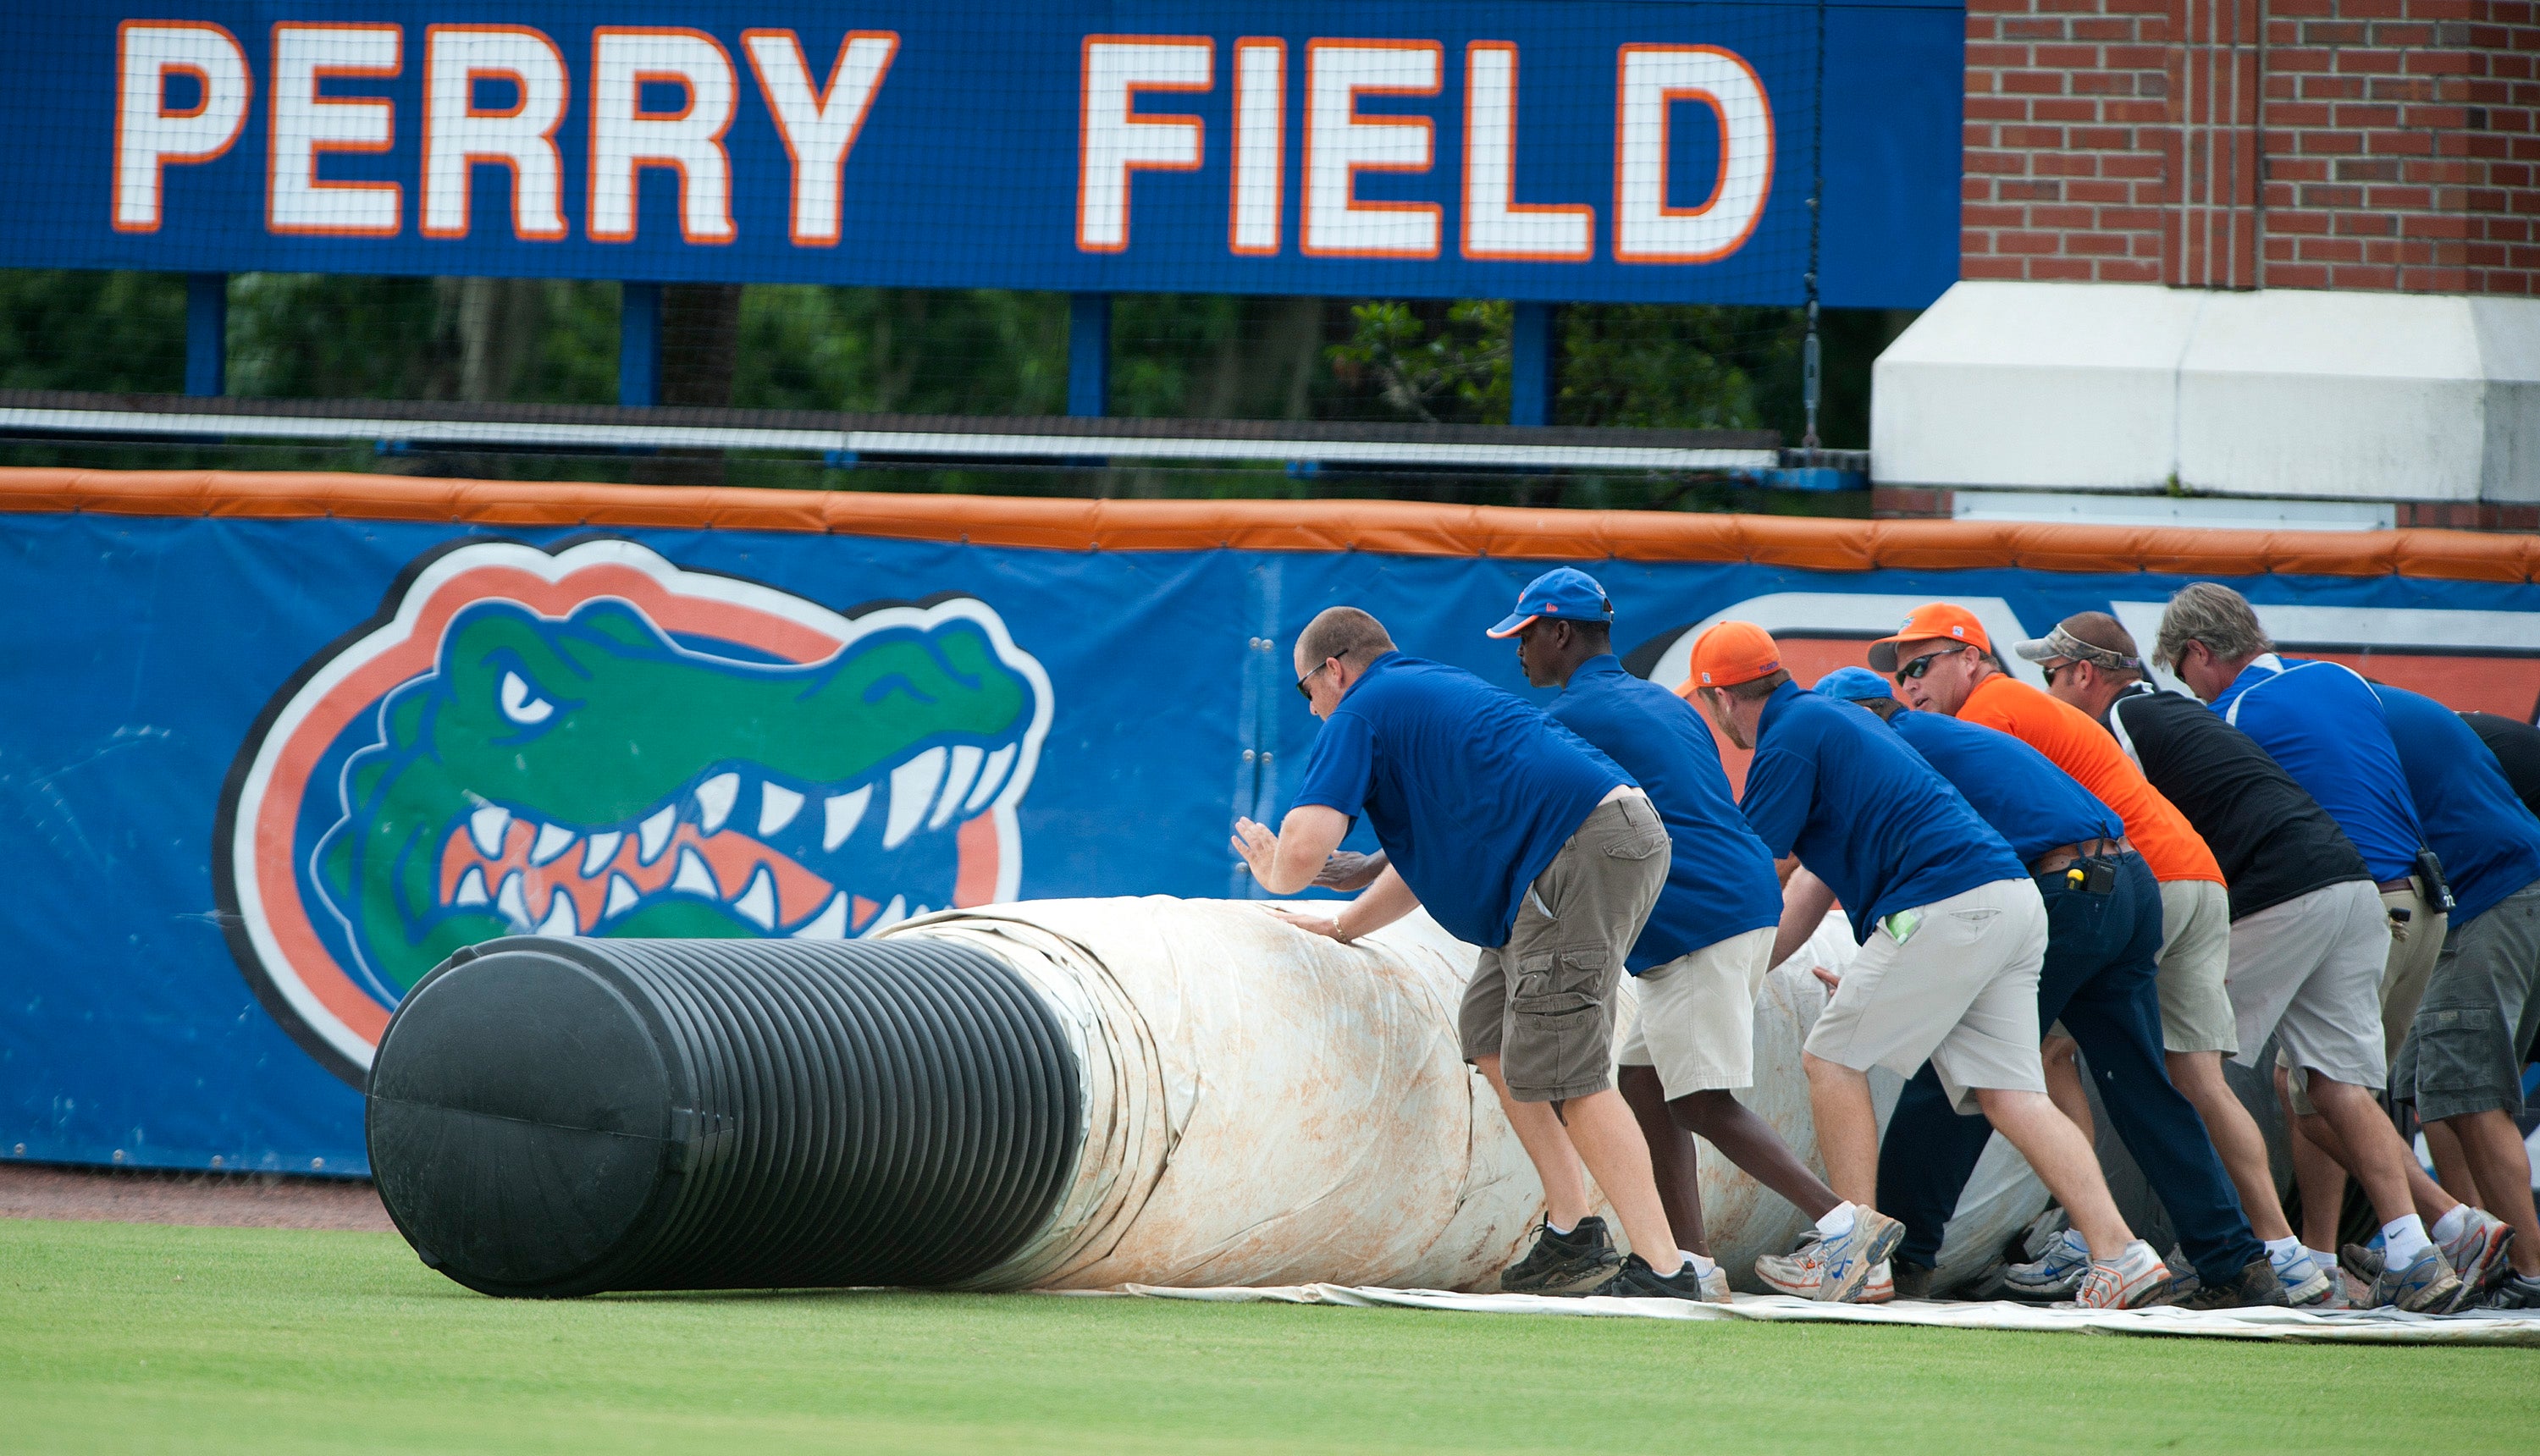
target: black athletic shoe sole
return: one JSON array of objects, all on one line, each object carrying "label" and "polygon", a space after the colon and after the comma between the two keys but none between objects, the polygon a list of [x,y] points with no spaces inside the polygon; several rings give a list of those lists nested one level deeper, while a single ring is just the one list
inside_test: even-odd
[{"label": "black athletic shoe sole", "polygon": [[1675,1277],[1658,1277],[1645,1262],[1633,1257],[1607,1281],[1588,1292],[1594,1295],[1610,1297],[1670,1298],[1691,1302],[1706,1302],[1699,1280],[1689,1264]]},{"label": "black athletic shoe sole", "polygon": [[1501,1285],[1503,1292],[1554,1295],[1584,1294],[1612,1279],[1622,1263],[1622,1255],[1609,1248],[1533,1274],[1520,1281],[1512,1281],[1509,1274],[1504,1273]]}]

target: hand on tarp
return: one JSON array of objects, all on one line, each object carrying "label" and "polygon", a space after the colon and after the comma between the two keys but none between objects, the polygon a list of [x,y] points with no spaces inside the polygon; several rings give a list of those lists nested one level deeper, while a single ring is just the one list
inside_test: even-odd
[{"label": "hand on tarp", "polygon": [[1354,891],[1363,889],[1374,882],[1389,862],[1382,850],[1371,855],[1337,850],[1329,856],[1313,880],[1313,887],[1339,891]]}]

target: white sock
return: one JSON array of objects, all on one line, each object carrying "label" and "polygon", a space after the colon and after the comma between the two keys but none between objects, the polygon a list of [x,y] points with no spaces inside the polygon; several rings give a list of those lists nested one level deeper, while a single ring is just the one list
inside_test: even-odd
[{"label": "white sock", "polygon": [[2469,1227],[2470,1215],[2469,1206],[2457,1203],[2451,1210],[2437,1219],[2429,1230],[2430,1237],[2436,1242],[2447,1243],[2459,1237]]},{"label": "white sock", "polygon": [[2265,1246],[2270,1262],[2280,1276],[2290,1268],[2297,1256],[2307,1260],[2308,1252],[2300,1243],[2297,1236],[2289,1235],[2283,1238],[2265,1241]]},{"label": "white sock", "polygon": [[2421,1217],[2413,1213],[2383,1225],[2382,1230],[2385,1246],[2385,1269],[2393,1271],[2404,1270],[2432,1243]]},{"label": "white sock", "polygon": [[1554,1233],[1565,1237],[1574,1232],[1577,1226],[1576,1219],[1570,1226],[1564,1226],[1554,1223],[1547,1215],[1545,1222],[1545,1227]]},{"label": "white sock", "polygon": [[1707,1278],[1717,1267],[1714,1260],[1690,1251],[1679,1250],[1680,1258],[1695,1271],[1698,1277]]},{"label": "white sock", "polygon": [[2340,1268],[2337,1257],[2334,1253],[2304,1246],[2318,1271],[2338,1277]]},{"label": "white sock", "polygon": [[1842,1238],[1852,1231],[1856,1223],[1855,1205],[1845,1201],[1816,1221],[1816,1227],[1822,1239],[1829,1242]]}]

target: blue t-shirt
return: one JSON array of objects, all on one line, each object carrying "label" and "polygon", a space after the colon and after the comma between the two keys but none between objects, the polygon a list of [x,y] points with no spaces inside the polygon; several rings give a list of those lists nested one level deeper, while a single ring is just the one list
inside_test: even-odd
[{"label": "blue t-shirt", "polygon": [[2438,856],[2458,903],[2449,923],[2455,930],[2540,878],[2540,820],[2521,802],[2478,733],[2443,704],[2407,690],[2376,684],[2372,689],[2380,701],[2428,843]]},{"label": "blue t-shirt", "polygon": [[2256,741],[2330,814],[2362,855],[2373,879],[2384,882],[2412,873],[2422,841],[2418,818],[2380,702],[2364,678],[2341,664],[2266,654],[2253,660],[2210,706]]},{"label": "blue t-shirt", "polygon": [[1318,734],[1295,803],[1321,805],[1368,818],[1389,862],[1441,926],[1467,943],[1493,948],[1506,942],[1527,889],[1609,792],[1632,782],[1534,707],[1459,668],[1390,653],[1372,662]]},{"label": "blue t-shirt", "polygon": [[1765,702],[1742,805],[1746,818],[1775,858],[1793,853],[1833,890],[1852,918],[1858,938],[1866,942],[1876,921],[1897,911],[1934,903],[1995,881],[2026,877],[2025,867],[2006,842],[1923,758],[1864,708],[1807,693],[1786,682]]},{"label": "blue t-shirt", "polygon": [[2055,848],[2091,839],[2117,839],[2125,833],[2119,816],[2053,762],[2021,739],[1990,728],[1934,713],[1907,710],[1891,717],[1888,726],[1960,793],[1974,810],[2007,840],[2017,859],[2029,864]]},{"label": "blue t-shirt", "polygon": [[1683,698],[1653,682],[1630,674],[1610,653],[1582,663],[1547,713],[1609,758],[1647,792],[1670,834],[1672,853],[1667,882],[1626,962],[1636,974],[1736,935],[1779,924],[1782,894],[1772,859],[1736,808],[1710,730]]}]

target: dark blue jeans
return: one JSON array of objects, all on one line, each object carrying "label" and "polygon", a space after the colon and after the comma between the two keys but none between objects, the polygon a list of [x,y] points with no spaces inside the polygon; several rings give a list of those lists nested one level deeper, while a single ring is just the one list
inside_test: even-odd
[{"label": "dark blue jeans", "polygon": [[[2040,1031],[2060,1019],[2085,1055],[2110,1122],[2169,1213],[2184,1251],[2208,1284],[2227,1283],[2264,1254],[2197,1111],[2166,1075],[2156,984],[2162,918],[2158,884],[2140,855],[2118,860],[2115,888],[2104,895],[2071,887],[2063,871],[2038,879],[2051,930],[2039,983]],[[1905,1087],[1882,1143],[1878,1173],[1878,1208],[1908,1226],[1895,1258],[1920,1267],[1935,1267],[1944,1228],[1992,1132],[1985,1117],[1956,1115],[1928,1063]]]}]

